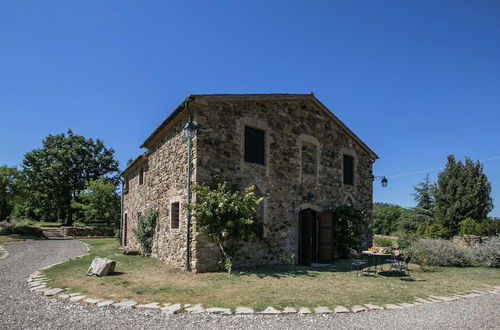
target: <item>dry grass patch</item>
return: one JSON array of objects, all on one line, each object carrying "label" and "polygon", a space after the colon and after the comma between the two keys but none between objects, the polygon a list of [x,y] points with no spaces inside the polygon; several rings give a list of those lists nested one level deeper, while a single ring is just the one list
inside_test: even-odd
[{"label": "dry grass patch", "polygon": [[[357,276],[349,271],[348,263],[344,261],[327,268],[298,267],[291,270],[285,267],[271,267],[251,269],[231,275],[224,273],[211,273],[195,274],[176,271],[157,260],[140,256],[124,256],[115,239],[93,239],[84,241],[92,246],[89,256],[73,260],[44,271],[52,279],[51,285],[57,287],[69,287],[75,292],[82,292],[88,296],[115,300],[132,299],[141,303],[149,302],[174,303],[201,303],[207,307],[213,306],[233,308],[239,306],[249,306],[260,310],[270,305],[278,308],[291,307],[313,307],[321,305],[332,307],[339,305],[350,306],[367,303],[377,304],[411,302],[415,296],[438,295],[449,295],[457,293],[464,293],[472,289],[482,289],[500,284],[500,270],[488,268],[434,268],[430,271],[421,271],[418,266],[413,265],[412,278],[416,281],[401,281],[399,277],[376,276]],[[117,261],[116,274],[99,278],[86,276],[86,271],[94,257],[106,257]]]}]

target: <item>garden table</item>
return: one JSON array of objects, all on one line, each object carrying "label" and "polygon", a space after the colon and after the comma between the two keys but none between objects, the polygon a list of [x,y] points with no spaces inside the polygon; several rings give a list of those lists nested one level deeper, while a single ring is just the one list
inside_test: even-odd
[{"label": "garden table", "polygon": [[375,273],[376,276],[377,272],[377,268],[380,264],[380,270],[383,270],[382,265],[386,263],[386,258],[387,258],[392,256],[392,254],[377,252],[371,251],[362,251],[362,254],[368,256],[368,259],[370,264],[370,268],[374,267]]}]

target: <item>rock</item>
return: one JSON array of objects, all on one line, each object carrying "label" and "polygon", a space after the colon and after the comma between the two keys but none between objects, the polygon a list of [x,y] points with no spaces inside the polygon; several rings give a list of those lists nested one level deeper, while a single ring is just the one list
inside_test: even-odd
[{"label": "rock", "polygon": [[69,301],[73,302],[77,302],[85,298],[87,296],[81,295],[79,296],[74,296],[69,298]]},{"label": "rock", "polygon": [[31,286],[30,291],[34,292],[33,291],[45,290],[46,289],[46,285],[44,284],[40,285],[34,287],[32,287]]},{"label": "rock", "polygon": [[64,290],[60,288],[50,288],[52,289],[48,289],[43,292],[44,295],[47,296],[52,296],[60,293]]},{"label": "rock", "polygon": [[179,313],[182,309],[181,305],[179,304],[172,304],[174,305],[169,305],[162,308],[161,309],[162,312],[168,314],[175,314]]},{"label": "rock", "polygon": [[205,310],[209,313],[216,314],[222,314],[227,315],[232,314],[231,309],[227,308],[226,308],[212,307],[214,308],[209,308]]},{"label": "rock", "polygon": [[415,305],[410,303],[399,303],[398,305],[404,308],[416,307],[415,306]]},{"label": "rock", "polygon": [[45,284],[44,282],[40,281],[35,281],[31,282],[28,284],[30,287],[34,287]]},{"label": "rock", "polygon": [[281,311],[280,311],[276,309],[271,306],[268,306],[267,308],[260,312],[258,313],[263,314],[281,314]]},{"label": "rock", "polygon": [[191,307],[185,308],[184,309],[185,311],[189,313],[201,313],[205,311],[201,304],[197,304]]},{"label": "rock", "polygon": [[297,313],[300,314],[311,314],[312,312],[309,308],[303,307],[299,309]]},{"label": "rock", "polygon": [[90,304],[95,305],[103,300],[99,299],[91,298],[86,298],[88,299],[84,299],[83,302]]},{"label": "rock", "polygon": [[350,311],[349,309],[343,306],[337,306],[334,310],[335,313],[349,313]]},{"label": "rock", "polygon": [[109,274],[113,273],[117,262],[106,258],[95,258],[87,272],[87,276],[93,276],[91,275],[101,276],[105,276]]},{"label": "rock", "polygon": [[159,309],[162,307],[158,304],[160,303],[152,302],[154,303],[142,304],[135,306],[135,308],[140,309]]},{"label": "rock", "polygon": [[133,308],[136,304],[137,306],[137,302],[131,300],[127,300],[127,301],[118,302],[112,305],[112,306],[116,308],[127,309]]},{"label": "rock", "polygon": [[326,314],[333,313],[333,311],[327,307],[323,306],[319,306],[314,308],[314,312],[317,314]]},{"label": "rock", "polygon": [[355,305],[357,306],[354,306],[350,309],[355,313],[362,312],[366,311],[366,308],[360,305]]},{"label": "rock", "polygon": [[387,309],[393,310],[394,309],[401,309],[404,307],[398,306],[400,305],[390,304],[386,304],[385,307]]},{"label": "rock", "polygon": [[97,302],[97,307],[107,307],[113,304],[115,302],[111,300],[104,300],[106,301],[102,301],[98,303]]},{"label": "rock", "polygon": [[380,306],[372,304],[365,304],[364,307],[365,305],[368,309],[369,310],[383,310],[384,308]]},{"label": "rock", "polygon": [[292,313],[297,313],[297,310],[295,308],[291,307],[285,307],[283,311],[283,313],[287,314]]},{"label": "rock", "polygon": [[433,303],[435,301],[432,301],[418,297],[413,298],[415,299],[415,301],[420,303],[427,304]]},{"label": "rock", "polygon": [[432,295],[428,297],[438,300],[445,301],[447,301],[445,302],[456,300],[457,298],[446,297],[442,296],[434,296]]},{"label": "rock", "polygon": [[57,298],[63,300],[68,299],[70,296],[67,294],[61,294],[56,297]]},{"label": "rock", "polygon": [[235,311],[235,314],[254,314],[254,310],[252,308],[244,307],[237,307]]}]

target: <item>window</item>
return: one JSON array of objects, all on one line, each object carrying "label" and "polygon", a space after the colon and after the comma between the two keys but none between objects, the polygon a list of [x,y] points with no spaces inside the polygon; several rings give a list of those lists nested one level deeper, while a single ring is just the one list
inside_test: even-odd
[{"label": "window", "polygon": [[265,165],[265,131],[245,126],[244,152],[244,157],[245,161],[249,162],[254,163]]},{"label": "window", "polygon": [[302,151],[301,149],[302,157],[302,173],[308,175],[316,175],[316,146],[312,144],[304,142],[302,144]]},{"label": "window", "polygon": [[128,193],[129,187],[129,180],[130,179],[126,178],[124,184],[124,189],[123,187],[124,193]]},{"label": "window", "polygon": [[179,202],[175,202],[171,204],[171,229],[178,229],[179,227],[180,210],[179,209],[180,205]]},{"label": "window", "polygon": [[142,185],[144,181],[144,168],[142,167],[140,168],[139,179],[139,185]]},{"label": "window", "polygon": [[344,184],[353,185],[354,183],[354,157],[347,155],[343,154],[343,182]]}]

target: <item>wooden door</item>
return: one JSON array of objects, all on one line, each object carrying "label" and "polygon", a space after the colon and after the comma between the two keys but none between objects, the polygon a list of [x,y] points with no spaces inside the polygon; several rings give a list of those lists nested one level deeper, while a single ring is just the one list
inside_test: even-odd
[{"label": "wooden door", "polygon": [[310,265],[312,262],[316,262],[317,253],[316,244],[316,212],[310,209],[301,210],[299,222],[300,221],[299,227],[300,231],[299,250],[299,263],[302,265]]},{"label": "wooden door", "polygon": [[320,213],[318,217],[318,261],[324,263],[329,263],[333,262],[333,215],[331,211],[325,211],[327,212]]}]

